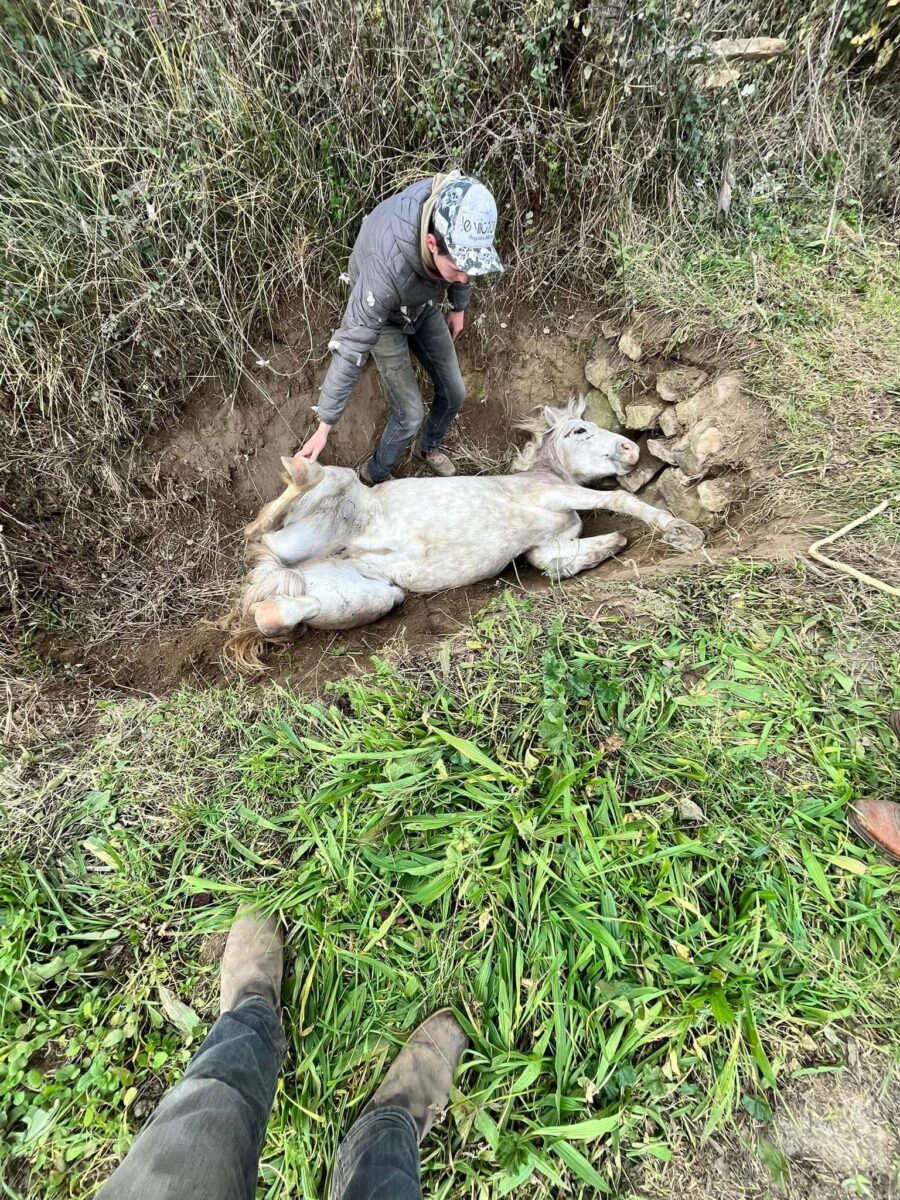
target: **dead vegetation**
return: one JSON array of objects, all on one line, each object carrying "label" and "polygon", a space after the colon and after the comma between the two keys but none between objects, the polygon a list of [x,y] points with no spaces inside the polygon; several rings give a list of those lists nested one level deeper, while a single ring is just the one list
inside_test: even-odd
[{"label": "dead vegetation", "polygon": [[[3,445],[2,572],[18,622],[72,602],[71,580],[59,544],[90,558],[98,521],[110,528],[147,485],[134,450],[216,366],[232,387],[256,361],[257,330],[284,296],[302,296],[307,362],[339,301],[337,277],[362,213],[386,192],[416,174],[456,161],[484,177],[500,198],[508,272],[500,297],[539,303],[602,290],[648,218],[661,221],[657,270],[667,271],[665,239],[680,239],[685,227],[709,228],[726,168],[733,196],[727,220],[733,231],[748,231],[755,206],[781,205],[788,189],[822,186],[831,192],[835,219],[848,200],[893,212],[896,182],[895,129],[879,83],[891,69],[892,25],[872,26],[865,7],[836,14],[761,4],[629,12],[540,4],[488,19],[477,1],[424,14],[404,2],[384,6],[378,18],[331,6],[167,5],[98,0],[78,8],[30,1],[12,9],[3,32],[5,188],[0,279],[4,301],[0,333],[0,433]],[[724,45],[720,38],[760,35],[785,41],[768,59]]]}]

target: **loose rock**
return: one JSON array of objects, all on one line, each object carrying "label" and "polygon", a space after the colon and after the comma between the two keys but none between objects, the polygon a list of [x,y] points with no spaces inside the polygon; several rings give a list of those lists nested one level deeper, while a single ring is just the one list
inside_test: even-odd
[{"label": "loose rock", "polygon": [[678,464],[673,454],[673,450],[679,439],[672,438],[670,439],[648,439],[646,444],[650,453],[663,462],[672,466],[677,466]]},{"label": "loose rock", "polygon": [[619,337],[618,347],[621,353],[631,360],[637,362],[643,357],[643,345],[633,330],[628,330]]},{"label": "loose rock", "polygon": [[781,55],[787,49],[787,43],[784,39],[767,37],[755,37],[753,38],[722,38],[712,42],[698,44],[687,54],[687,62],[691,64],[711,60],[722,60],[726,62],[741,61],[763,61]]},{"label": "loose rock", "polygon": [[685,400],[696,393],[708,378],[708,373],[696,367],[678,367],[659,374],[656,381],[656,389],[661,399],[672,404],[676,404]]},{"label": "loose rock", "polygon": [[736,475],[728,475],[703,481],[697,485],[698,500],[702,507],[712,513],[721,513],[725,511],[744,494],[745,488],[742,479]]},{"label": "loose rock", "polygon": [[593,389],[585,395],[585,407],[584,414],[585,418],[604,429],[617,434],[623,432],[624,426],[617,413],[608,395],[603,390]]},{"label": "loose rock", "polygon": [[667,437],[677,437],[683,432],[683,428],[673,407],[666,407],[660,415],[659,422],[659,427],[662,433]]},{"label": "loose rock", "polygon": [[585,366],[585,375],[589,383],[595,388],[602,390],[606,384],[614,380],[618,373],[617,365],[613,356],[602,351],[593,356]]},{"label": "loose rock", "polygon": [[682,819],[689,822],[698,823],[705,823],[706,819],[704,811],[695,801],[690,798],[685,796],[680,796],[677,801],[678,810]]},{"label": "loose rock", "polygon": [[638,497],[645,502],[657,508],[666,509],[668,506],[659,483],[661,476],[657,476],[650,482],[638,491]]},{"label": "loose rock", "polygon": [[625,406],[625,425],[632,430],[648,430],[655,427],[665,406],[662,402],[652,397],[649,397],[630,403]]},{"label": "loose rock", "polygon": [[653,479],[662,469],[664,464],[650,453],[645,444],[641,445],[639,458],[638,462],[630,472],[619,479],[620,485],[631,493],[636,493]]},{"label": "loose rock", "polygon": [[724,447],[725,439],[721,430],[708,418],[700,422],[688,431],[673,447],[671,453],[676,465],[691,479],[701,478],[708,468],[712,460]]},{"label": "loose rock", "polygon": [[675,404],[676,418],[685,426],[691,426],[702,417],[724,410],[740,401],[742,392],[740,376],[735,373],[728,373],[720,376],[703,387],[687,400]]},{"label": "loose rock", "polygon": [[710,514],[699,502],[697,490],[679,469],[666,469],[659,477],[658,484],[666,506],[673,514],[701,527],[710,523]]}]

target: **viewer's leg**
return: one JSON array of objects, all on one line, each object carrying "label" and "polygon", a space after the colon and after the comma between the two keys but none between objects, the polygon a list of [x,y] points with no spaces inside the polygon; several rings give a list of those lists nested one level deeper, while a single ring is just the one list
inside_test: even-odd
[{"label": "viewer's leg", "polygon": [[365,1109],[339,1147],[331,1185],[331,1200],[421,1200],[418,1146],[448,1102],[455,1071],[468,1040],[449,1010],[441,1010],[427,1019],[414,1031]]},{"label": "viewer's leg", "polygon": [[222,965],[221,1015],[191,1062],[181,1083],[168,1093],[138,1135],[126,1157],[100,1192],[96,1200],[247,1200],[255,1197],[259,1158],[285,1048],[278,1011],[281,983],[281,936],[275,921],[246,915],[239,918],[229,933]]},{"label": "viewer's leg", "polygon": [[420,390],[416,381],[409,351],[409,341],[406,335],[396,329],[386,329],[381,335],[372,352],[380,374],[385,394],[390,410],[390,416],[377,448],[367,467],[371,482],[378,483],[389,478],[393,467],[406,451],[420,428],[425,413]]},{"label": "viewer's leg", "polygon": [[431,464],[441,474],[453,474],[442,469],[438,458],[446,458],[448,465],[452,466],[448,457],[436,454],[451,424],[463,406],[465,399],[465,388],[454,343],[443,313],[435,306],[424,319],[411,340],[411,349],[428,373],[434,384],[434,398],[421,436],[421,450],[426,459],[434,456],[435,462]]}]

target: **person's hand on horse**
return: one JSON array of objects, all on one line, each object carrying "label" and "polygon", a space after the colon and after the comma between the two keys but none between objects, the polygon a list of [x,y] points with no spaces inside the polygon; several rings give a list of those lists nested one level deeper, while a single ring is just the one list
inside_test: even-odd
[{"label": "person's hand on horse", "polygon": [[297,453],[304,458],[308,458],[312,461],[316,461],[326,445],[331,428],[331,426],[323,422]]}]

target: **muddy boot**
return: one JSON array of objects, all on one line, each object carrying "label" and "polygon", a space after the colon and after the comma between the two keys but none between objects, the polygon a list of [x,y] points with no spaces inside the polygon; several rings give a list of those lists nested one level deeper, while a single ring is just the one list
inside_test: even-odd
[{"label": "muddy boot", "polygon": [[438,1115],[446,1109],[458,1062],[468,1043],[468,1038],[449,1009],[441,1009],[429,1017],[415,1029],[387,1073],[384,1080],[364,1109],[364,1113],[380,1107],[401,1107],[411,1114],[416,1124],[420,1143],[431,1128]]},{"label": "muddy boot", "polygon": [[376,487],[381,483],[391,481],[394,477],[391,475],[387,476],[385,480],[375,481],[371,476],[368,464],[360,468],[358,475],[359,479],[368,487]]},{"label": "muddy boot", "polygon": [[862,800],[857,803],[848,815],[848,822],[862,840],[881,854],[884,858],[893,863],[900,864],[900,803],[889,800]]},{"label": "muddy boot", "polygon": [[280,1003],[283,963],[283,943],[282,932],[275,917],[264,917],[242,910],[229,931],[222,959],[220,977],[220,1009],[222,1013],[232,1010],[239,1003],[250,996],[260,996],[277,1011]]},{"label": "muddy boot", "polygon": [[443,477],[452,477],[457,473],[455,466],[450,458],[443,452],[437,450],[432,452],[422,454],[423,461],[429,470],[434,474]]}]

